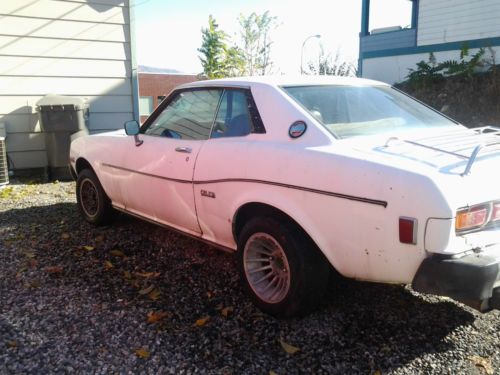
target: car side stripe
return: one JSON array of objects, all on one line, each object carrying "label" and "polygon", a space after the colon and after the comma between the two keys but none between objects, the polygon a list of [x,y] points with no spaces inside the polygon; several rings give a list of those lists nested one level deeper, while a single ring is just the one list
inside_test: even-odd
[{"label": "car side stripe", "polygon": [[362,197],[328,191],[316,189],[300,186],[270,181],[254,179],[233,178],[210,180],[200,180],[194,181],[165,177],[141,172],[122,167],[115,166],[104,163],[101,165],[108,167],[142,175],[174,182],[187,184],[202,185],[225,183],[236,182],[240,182],[262,184],[281,187],[324,195],[360,202],[387,207],[388,203],[385,201]]},{"label": "car side stripe", "polygon": [[385,201],[378,200],[339,193],[321,190],[300,186],[270,181],[253,179],[233,178],[227,179],[213,180],[197,181],[192,182],[196,185],[211,184],[233,182],[241,182],[263,184],[287,188],[297,190],[303,191],[345,199],[367,203],[378,205],[385,207],[389,204]]}]

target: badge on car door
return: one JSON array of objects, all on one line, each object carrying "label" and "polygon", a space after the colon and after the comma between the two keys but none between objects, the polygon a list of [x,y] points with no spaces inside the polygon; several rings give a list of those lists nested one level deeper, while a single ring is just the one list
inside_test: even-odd
[{"label": "badge on car door", "polygon": [[216,198],[216,196],[214,192],[207,191],[202,189],[200,192],[202,196],[208,197],[211,198]]}]

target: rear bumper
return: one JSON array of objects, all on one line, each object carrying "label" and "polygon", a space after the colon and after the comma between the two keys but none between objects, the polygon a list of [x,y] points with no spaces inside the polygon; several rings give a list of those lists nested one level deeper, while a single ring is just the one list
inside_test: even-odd
[{"label": "rear bumper", "polygon": [[413,289],[419,292],[446,296],[464,303],[482,312],[494,309],[500,309],[500,257],[485,253],[473,253],[457,258],[434,255],[425,259],[420,266],[412,282]]}]

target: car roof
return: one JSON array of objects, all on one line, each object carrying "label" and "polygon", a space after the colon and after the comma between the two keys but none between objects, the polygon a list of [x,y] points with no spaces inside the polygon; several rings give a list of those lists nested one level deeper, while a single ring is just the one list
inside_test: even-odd
[{"label": "car roof", "polygon": [[321,85],[337,85],[360,86],[389,86],[388,84],[381,82],[372,80],[353,77],[325,76],[310,76],[306,75],[298,76],[280,76],[263,76],[241,77],[207,80],[197,81],[179,86],[179,88],[200,87],[229,86],[242,87],[240,86],[249,87],[259,85],[276,86],[274,87],[285,86],[298,86]]}]

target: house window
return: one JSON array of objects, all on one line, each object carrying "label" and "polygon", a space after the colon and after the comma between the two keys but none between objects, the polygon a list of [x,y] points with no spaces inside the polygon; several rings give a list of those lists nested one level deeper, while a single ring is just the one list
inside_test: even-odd
[{"label": "house window", "polygon": [[414,27],[412,17],[413,0],[370,0],[369,19],[369,25],[371,34],[401,30],[402,29]]},{"label": "house window", "polygon": [[153,97],[151,96],[140,96],[139,101],[139,112],[141,116],[149,116],[153,111]]}]

